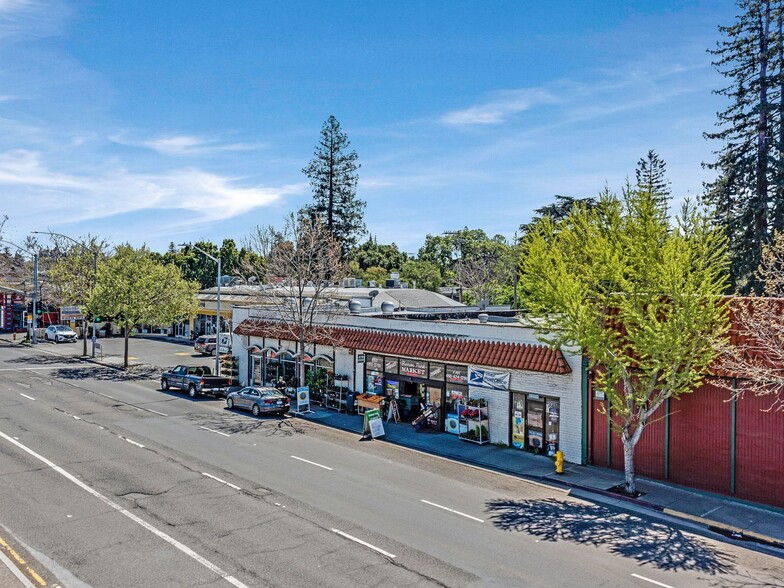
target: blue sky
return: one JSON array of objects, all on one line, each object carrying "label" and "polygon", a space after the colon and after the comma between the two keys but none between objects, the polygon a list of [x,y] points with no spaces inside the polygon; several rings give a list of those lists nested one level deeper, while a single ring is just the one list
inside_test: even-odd
[{"label": "blue sky", "polygon": [[361,163],[358,196],[367,202],[365,222],[379,242],[395,242],[405,252],[416,253],[427,235],[468,226],[509,237],[554,195],[592,196],[608,185],[617,191],[649,148],[666,160],[675,200],[699,194],[710,173],[700,167],[716,147],[703,139],[724,102],[711,92],[724,84],[705,51],[719,40],[717,26],[731,24],[738,9],[731,1],[408,1],[114,0],[110,1],[0,0],[0,215],[9,215],[3,237],[20,242],[29,231],[49,229],[79,237],[91,232],[116,243],[127,241],[162,251],[172,242],[234,238],[239,244],[256,224],[279,224],[285,215],[312,200],[303,168],[311,157],[323,122],[334,113],[351,140]]}]

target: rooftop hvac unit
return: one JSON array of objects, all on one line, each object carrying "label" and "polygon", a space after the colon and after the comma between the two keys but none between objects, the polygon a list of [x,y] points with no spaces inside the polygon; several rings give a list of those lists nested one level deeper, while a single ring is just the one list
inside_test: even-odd
[{"label": "rooftop hvac unit", "polygon": [[357,282],[356,278],[350,277],[351,278],[347,278],[343,279],[342,283],[342,287],[347,288],[353,288],[357,287],[356,281]]}]

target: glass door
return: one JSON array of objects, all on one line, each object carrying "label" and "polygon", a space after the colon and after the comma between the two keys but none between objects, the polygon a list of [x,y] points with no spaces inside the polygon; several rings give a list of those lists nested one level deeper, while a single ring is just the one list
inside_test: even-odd
[{"label": "glass door", "polygon": [[519,393],[513,393],[512,398],[512,412],[511,416],[512,446],[519,449],[523,449],[526,443],[525,422],[525,410],[526,399],[525,394]]},{"label": "glass door", "polygon": [[527,446],[533,449],[543,450],[544,445],[544,413],[545,407],[543,401],[538,399],[534,400],[529,398],[527,404]]}]

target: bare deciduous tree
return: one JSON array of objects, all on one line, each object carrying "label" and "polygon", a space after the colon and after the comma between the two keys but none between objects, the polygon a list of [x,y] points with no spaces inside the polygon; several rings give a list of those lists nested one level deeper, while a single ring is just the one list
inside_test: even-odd
[{"label": "bare deciduous tree", "polygon": [[739,298],[734,301],[734,327],[736,331],[735,345],[728,345],[724,350],[720,363],[722,370],[736,377],[735,392],[737,396],[749,393],[759,396],[769,396],[771,400],[769,410],[784,410],[784,233],[776,232],[770,245],[763,247],[761,264],[756,275],[764,285],[763,296],[751,296],[747,298]]},{"label": "bare deciduous tree", "polygon": [[[255,315],[261,318],[266,318],[277,323],[280,337],[297,343],[297,372],[300,385],[306,380],[304,360],[307,341],[323,341],[331,339],[330,316],[338,310],[334,295],[336,284],[348,273],[341,259],[340,245],[319,218],[312,218],[304,214],[289,214],[281,231],[270,226],[257,228],[246,241],[246,246],[265,260],[258,272],[260,278],[262,269],[266,285],[261,285],[260,279],[257,298],[261,308]],[[252,268],[244,268],[248,274]]]}]

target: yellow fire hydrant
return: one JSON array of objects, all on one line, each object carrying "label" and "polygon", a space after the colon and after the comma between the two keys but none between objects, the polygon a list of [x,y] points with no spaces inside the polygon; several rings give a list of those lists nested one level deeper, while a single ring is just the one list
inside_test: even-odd
[{"label": "yellow fire hydrant", "polygon": [[563,452],[558,450],[555,455],[555,459],[556,473],[560,474],[564,473],[563,472],[564,459]]}]

